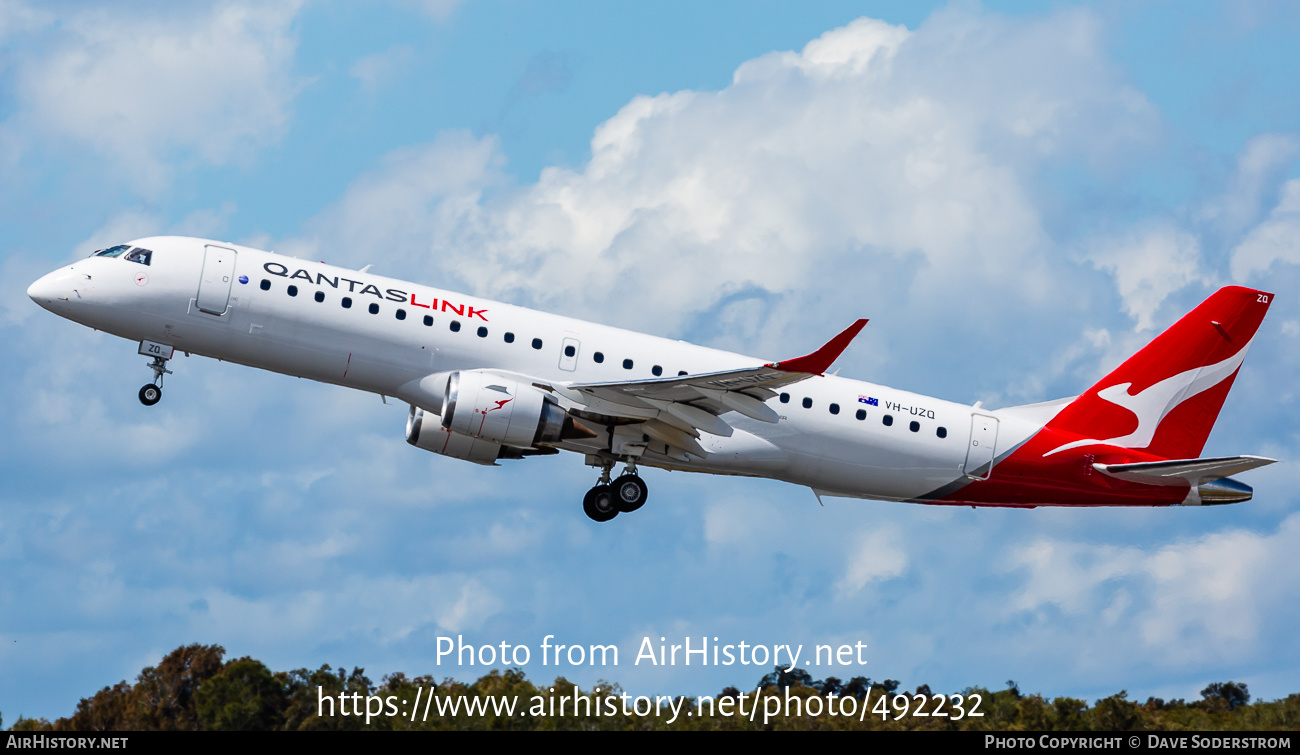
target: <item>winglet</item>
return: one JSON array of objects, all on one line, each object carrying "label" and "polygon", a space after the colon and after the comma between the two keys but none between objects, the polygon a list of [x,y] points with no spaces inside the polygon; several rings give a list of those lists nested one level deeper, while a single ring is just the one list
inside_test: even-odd
[{"label": "winglet", "polygon": [[769,367],[789,372],[797,372],[822,375],[842,353],[868,322],[868,319],[859,319],[812,354],[800,357],[768,364]]}]

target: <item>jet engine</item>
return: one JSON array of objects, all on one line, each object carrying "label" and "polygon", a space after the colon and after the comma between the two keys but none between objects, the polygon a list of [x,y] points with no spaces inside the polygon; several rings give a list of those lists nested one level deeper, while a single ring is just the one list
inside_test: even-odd
[{"label": "jet engine", "polygon": [[443,427],[439,415],[428,413],[417,407],[411,406],[406,429],[406,439],[409,444],[425,450],[484,465],[494,465],[496,461],[504,455],[510,456],[500,444],[487,440],[474,438],[451,431]]},{"label": "jet engine", "polygon": [[573,437],[566,429],[572,430],[572,421],[561,407],[539,389],[493,374],[480,371],[458,371],[449,375],[442,417],[442,427],[455,433],[505,446],[530,448],[539,443],[554,443],[565,437]]}]

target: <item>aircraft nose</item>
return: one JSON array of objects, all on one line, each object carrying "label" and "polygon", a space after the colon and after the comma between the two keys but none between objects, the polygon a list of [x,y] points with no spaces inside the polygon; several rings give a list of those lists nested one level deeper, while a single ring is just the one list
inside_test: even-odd
[{"label": "aircraft nose", "polygon": [[60,299],[67,299],[68,293],[66,285],[66,277],[62,271],[55,271],[40,278],[31,284],[27,290],[27,295],[37,304],[47,309]]}]

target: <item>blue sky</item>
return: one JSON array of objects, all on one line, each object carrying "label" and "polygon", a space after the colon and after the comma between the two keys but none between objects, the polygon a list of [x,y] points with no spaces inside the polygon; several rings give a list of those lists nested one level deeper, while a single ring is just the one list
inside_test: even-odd
[{"label": "blue sky", "polygon": [[[181,643],[216,643],[280,669],[334,664],[468,679],[484,671],[436,664],[436,637],[461,635],[475,644],[618,643],[620,666],[559,670],[584,686],[604,677],[635,693],[701,694],[754,683],[770,669],[632,666],[641,637],[718,637],[723,643],[869,644],[866,668],[809,668],[814,676],[859,674],[947,691],[1017,679],[1023,690],[1079,696],[1194,697],[1209,681],[1239,680],[1264,699],[1300,690],[1296,397],[1300,328],[1299,13],[1290,3],[661,3],[389,2],[40,4],[0,1],[0,328],[10,356],[0,363],[0,579],[0,714],[67,716],[79,698],[134,674]],[[404,409],[368,396],[200,358],[178,360],[163,403],[145,409],[134,396],[149,374],[132,345],[48,315],[23,294],[34,278],[99,246],[160,232],[201,235],[277,250],[768,358],[803,354],[859,315],[873,320],[842,360],[840,373],[959,401],[1005,406],[1076,394],[1222,284],[1255,285],[1278,295],[1204,453],[1268,455],[1283,461],[1246,477],[1257,497],[1245,505],[1199,510],[986,511],[814,498],[810,491],[774,482],[649,471],[646,509],[603,526],[587,521],[578,502],[594,478],[577,457],[537,458],[488,469],[418,451],[403,442]],[[557,673],[534,662],[524,669],[537,682]]]}]

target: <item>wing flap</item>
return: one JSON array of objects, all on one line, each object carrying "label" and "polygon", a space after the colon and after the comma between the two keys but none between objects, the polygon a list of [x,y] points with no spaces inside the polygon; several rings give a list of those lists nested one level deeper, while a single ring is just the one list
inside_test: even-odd
[{"label": "wing flap", "polygon": [[679,449],[704,459],[708,454],[695,438],[674,426],[655,420],[643,422],[640,426],[646,434],[664,443],[673,448]]},{"label": "wing flap", "polygon": [[642,400],[696,428],[719,436],[730,437],[733,433],[733,428],[717,415],[704,409],[688,403],[680,403],[642,397]]},{"label": "wing flap", "polygon": [[726,392],[694,387],[694,390],[704,398],[714,401],[727,408],[738,412],[753,419],[769,423],[776,423],[779,419],[779,414],[763,402],[743,392],[738,391]]}]

